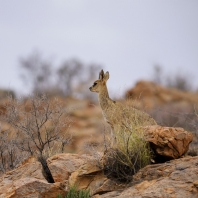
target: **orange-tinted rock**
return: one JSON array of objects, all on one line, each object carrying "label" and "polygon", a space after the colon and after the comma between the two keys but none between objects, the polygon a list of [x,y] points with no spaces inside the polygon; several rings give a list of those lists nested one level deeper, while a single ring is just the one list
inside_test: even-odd
[{"label": "orange-tinted rock", "polygon": [[161,156],[167,157],[169,159],[176,159],[182,156],[188,151],[189,145],[192,141],[193,137],[192,133],[186,131],[182,128],[167,127],[157,126],[159,125],[155,125],[153,126],[149,126],[144,128],[145,130],[144,134],[145,138],[150,144],[155,153]]},{"label": "orange-tinted rock", "polygon": [[93,163],[93,162],[87,162],[86,164],[82,165],[79,169],[72,173],[69,179],[69,185],[71,185],[78,184],[78,188],[83,189],[88,189],[90,190],[90,194],[93,195],[98,193],[102,193],[116,190],[124,188],[122,187],[124,186],[119,186],[115,181],[108,179],[107,178],[103,173],[103,170],[97,166],[98,165]]},{"label": "orange-tinted rock", "polygon": [[77,170],[86,160],[86,156],[82,157],[76,154],[59,154],[51,157],[47,160],[48,166],[51,172],[55,182],[59,182],[63,181],[68,180],[71,173]]},{"label": "orange-tinted rock", "polygon": [[116,190],[111,192],[93,196],[93,198],[109,198],[113,197],[118,198],[128,198],[132,197],[139,198],[166,198],[164,197],[177,198],[197,198],[198,192],[198,182],[197,178],[198,172],[198,157],[186,157],[179,159],[170,161],[169,163],[157,164],[153,165],[149,165],[141,169],[137,174],[133,176],[133,182],[127,186],[126,185],[124,190]]},{"label": "orange-tinted rock", "polygon": [[1,177],[0,180],[0,198],[19,198],[24,197],[28,198],[39,197],[45,198],[49,197],[56,197],[58,193],[66,194],[61,184],[60,183],[52,184],[48,183],[44,177],[42,173],[42,168],[41,164],[37,160],[33,158],[30,158],[20,166],[12,171],[8,172]]},{"label": "orange-tinted rock", "polygon": [[147,81],[140,81],[136,83],[135,87],[134,87],[126,92],[126,98],[131,98],[129,99],[137,100],[142,102],[142,106],[143,108],[152,109],[155,107],[166,104],[171,103],[179,103],[183,105],[186,104],[198,104],[198,94],[194,93],[187,92],[172,88],[167,88],[159,85],[153,82]]}]

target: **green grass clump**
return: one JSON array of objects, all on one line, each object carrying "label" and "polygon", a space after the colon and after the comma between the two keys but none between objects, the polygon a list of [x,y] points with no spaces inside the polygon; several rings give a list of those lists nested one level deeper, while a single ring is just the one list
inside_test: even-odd
[{"label": "green grass clump", "polygon": [[135,125],[128,127],[120,127],[116,129],[115,129],[114,133],[115,137],[115,142],[111,148],[107,151],[106,152],[104,159],[104,171],[107,176],[109,178],[118,180],[122,182],[129,182],[132,180],[132,176],[136,173],[138,172],[138,170],[144,167],[149,164],[150,164],[151,157],[151,153],[148,142],[147,143],[144,139],[143,132],[143,128]]},{"label": "green grass clump", "polygon": [[[77,186],[76,185],[72,185],[74,186],[71,186],[67,194],[64,198],[90,198],[90,191],[89,189],[87,190],[83,190],[85,189],[78,190]],[[57,198],[62,198],[62,195],[59,194]]]}]

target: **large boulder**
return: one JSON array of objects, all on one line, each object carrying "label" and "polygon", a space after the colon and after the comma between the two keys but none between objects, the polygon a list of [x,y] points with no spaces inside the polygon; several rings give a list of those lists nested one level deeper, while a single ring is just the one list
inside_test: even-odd
[{"label": "large boulder", "polygon": [[48,166],[51,172],[53,178],[55,182],[61,182],[69,179],[69,175],[70,176],[72,172],[76,171],[80,166],[86,162],[87,156],[80,156],[76,154],[68,154],[62,153],[64,154],[58,154],[49,158],[47,161]]},{"label": "large boulder", "polygon": [[102,195],[97,194],[92,198],[109,198],[113,197],[118,198],[128,198],[132,197],[137,198],[165,198],[165,197],[169,198],[173,197],[177,198],[198,198],[198,157],[187,157],[173,160],[168,163],[149,165],[142,169],[135,175],[133,177],[133,182],[127,186],[126,185],[124,190],[118,190],[107,193],[101,194]]},{"label": "large boulder", "polygon": [[192,133],[185,131],[183,128],[165,127],[160,126],[156,125],[152,125],[154,126],[150,126],[144,127],[144,134],[146,141],[148,141],[156,156],[165,159],[161,161],[164,161],[172,159],[176,159],[184,155],[185,155],[188,150],[189,146],[193,139],[193,137]]},{"label": "large boulder", "polygon": [[65,195],[65,191],[62,189],[64,189],[61,185],[60,183],[51,184],[46,181],[33,178],[31,178],[25,177],[27,178],[22,178],[13,182],[12,186],[9,187],[9,189],[5,189],[2,191],[0,191],[0,198],[19,198],[23,197],[28,198],[55,198],[59,194]]},{"label": "large boulder", "polygon": [[114,191],[119,189],[123,189],[123,185],[118,184],[117,182],[109,179],[104,175],[103,171],[99,165],[95,162],[94,161],[90,161],[80,167],[79,169],[72,173],[70,178],[69,179],[69,186],[76,184],[77,184],[79,189],[88,189],[90,190],[90,194],[93,195],[98,193],[100,194],[106,192]]},{"label": "large boulder", "polygon": [[[89,155],[65,154],[57,154],[57,155],[50,157],[47,161],[48,166],[51,172],[54,179],[55,183],[48,183],[44,177],[41,164],[34,158],[30,158],[27,160],[20,166],[12,171],[5,173],[0,179],[0,198],[19,198],[23,197],[30,198],[54,198],[58,196],[58,194],[62,194],[64,196],[67,192],[72,181],[77,181],[72,179],[72,173],[77,174],[79,169],[82,167],[87,167],[90,174],[94,172],[95,168],[94,164],[96,163],[96,159]],[[100,183],[100,177],[106,179],[101,170],[99,176],[97,172],[97,176],[95,182],[91,182],[94,189],[97,189],[97,184]],[[81,173],[81,177],[82,176],[86,175],[86,168],[84,174]],[[70,184],[68,184],[70,178]],[[93,191],[96,192],[96,190]]]},{"label": "large boulder", "polygon": [[121,197],[119,198],[132,197],[142,198],[145,197],[150,198],[157,197],[161,198],[168,197],[181,197],[196,198],[198,194],[198,157],[186,157],[159,164],[149,165],[139,170],[139,172],[133,176],[133,181],[128,184],[121,184],[115,181],[109,179],[103,174],[103,170],[99,167],[96,158],[89,156],[81,156],[70,154],[61,154],[49,158],[48,163],[49,167],[51,168],[52,174],[57,182],[53,184],[48,183],[43,176],[41,164],[35,159],[31,158],[15,170],[5,173],[0,179],[0,198],[19,198],[23,197],[30,198],[55,198],[59,193],[65,195],[70,185],[77,184],[80,189],[90,189],[92,196],[96,198],[100,198]]},{"label": "large boulder", "polygon": [[[155,153],[155,159],[165,161],[179,158],[185,155],[188,150],[189,145],[192,140],[192,133],[188,132],[181,128],[165,127],[156,125],[144,127],[144,135],[146,140],[150,143],[151,147]],[[101,169],[98,165],[100,165],[100,160],[98,164],[96,162],[98,161],[91,160],[81,165],[78,169],[73,172],[69,178],[69,185],[78,184],[79,189],[90,189],[91,195],[99,194],[103,194],[105,192],[109,192],[113,191],[111,195],[112,197],[116,190],[123,190],[126,186],[120,183],[107,178]],[[140,184],[139,188],[145,188],[152,184],[149,182],[145,181],[145,183]],[[138,176],[134,176],[133,181],[139,181]],[[150,168],[155,166],[153,164]],[[161,165],[157,165],[158,168]],[[153,181],[154,183],[157,181]],[[143,178],[140,179],[143,180]]]},{"label": "large boulder", "polygon": [[59,183],[52,184],[48,183],[43,175],[42,171],[42,167],[40,163],[34,158],[30,158],[23,164],[19,167],[15,169],[12,171],[5,173],[0,179],[0,198],[19,198],[24,197],[29,198],[33,198],[42,197],[40,198],[56,197],[58,193],[63,194],[64,196],[65,192],[64,187]]}]

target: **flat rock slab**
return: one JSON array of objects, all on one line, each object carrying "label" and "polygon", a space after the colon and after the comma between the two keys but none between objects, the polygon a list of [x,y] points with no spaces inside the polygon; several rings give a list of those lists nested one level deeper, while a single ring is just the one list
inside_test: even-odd
[{"label": "flat rock slab", "polygon": [[129,197],[138,198],[198,198],[198,157],[186,157],[179,159],[170,161],[169,163],[158,164],[154,165],[149,165],[139,171],[134,177],[133,183],[129,184],[132,186],[125,186],[125,190],[119,191],[115,191],[107,193],[101,195],[97,194],[92,198],[113,198],[111,197],[120,198],[131,198]]}]

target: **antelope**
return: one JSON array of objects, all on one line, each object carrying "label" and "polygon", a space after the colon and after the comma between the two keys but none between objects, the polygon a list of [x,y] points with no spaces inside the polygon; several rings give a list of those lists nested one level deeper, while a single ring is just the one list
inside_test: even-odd
[{"label": "antelope", "polygon": [[102,69],[99,74],[99,79],[95,81],[94,81],[93,85],[89,88],[91,92],[97,92],[98,94],[98,98],[100,106],[101,107],[103,116],[105,121],[109,124],[110,124],[112,130],[123,128],[130,130],[135,126],[142,126],[157,125],[156,121],[149,115],[146,113],[135,108],[115,101],[110,98],[106,84],[109,78],[109,72],[104,73]]}]

